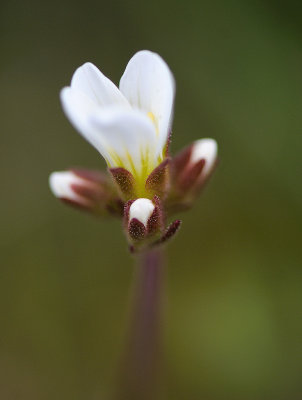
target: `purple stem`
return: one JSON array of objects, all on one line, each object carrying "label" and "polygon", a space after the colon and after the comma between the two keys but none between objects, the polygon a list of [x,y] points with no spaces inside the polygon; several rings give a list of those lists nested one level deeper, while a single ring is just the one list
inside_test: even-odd
[{"label": "purple stem", "polygon": [[140,257],[138,268],[137,279],[135,290],[131,324],[129,334],[126,351],[121,370],[120,385],[118,388],[117,400],[155,400],[159,368],[160,354],[160,319],[161,309],[160,305],[162,276],[162,259],[160,250],[156,249],[143,253]]}]

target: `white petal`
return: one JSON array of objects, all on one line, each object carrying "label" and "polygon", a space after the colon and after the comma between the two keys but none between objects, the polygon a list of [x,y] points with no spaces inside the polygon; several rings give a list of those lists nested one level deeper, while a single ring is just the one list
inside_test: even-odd
[{"label": "white petal", "polygon": [[138,220],[144,224],[144,226],[147,226],[147,222],[148,220],[151,216],[155,207],[151,200],[144,198],[140,198],[136,200],[135,200],[130,207],[129,214],[129,218],[130,222],[133,218],[139,219]]},{"label": "white petal", "polygon": [[145,115],[138,111],[133,110],[129,111],[108,109],[101,113],[95,113],[89,120],[93,130],[98,131],[95,135],[95,140],[96,146],[107,162],[110,167],[123,167],[130,171],[137,178],[150,173],[158,164],[156,149],[156,134],[155,129],[152,123]]},{"label": "white petal", "polygon": [[85,95],[81,92],[71,88],[64,88],[61,93],[61,97],[63,108],[72,125],[100,152],[107,162],[109,167],[124,167],[137,176],[143,173],[148,174],[158,165],[158,154],[156,150],[157,140],[155,129],[150,119],[138,110],[131,110],[127,111],[122,108],[100,108]]},{"label": "white petal", "polygon": [[96,133],[89,122],[89,118],[92,114],[97,113],[99,109],[98,105],[94,102],[82,92],[76,90],[69,87],[67,87],[61,90],[61,100],[64,112],[75,129],[79,131],[92,145],[98,149],[98,143],[96,139]]},{"label": "white petal", "polygon": [[149,51],[140,51],[133,56],[129,62],[121,79],[120,84],[120,89],[133,107],[141,109],[153,119],[157,130],[159,139],[158,144],[162,150],[168,137],[171,128],[175,87],[174,78],[169,68],[163,59],[158,55]]},{"label": "white petal", "polygon": [[94,102],[100,106],[117,105],[123,106],[127,108],[131,108],[127,100],[117,87],[115,86],[113,82],[103,75],[98,69],[98,68],[91,63],[86,63],[78,68],[75,72],[72,78],[71,85],[72,88],[82,92],[87,96]]},{"label": "white petal", "polygon": [[217,143],[214,139],[210,139],[206,138],[208,139],[201,139],[197,141],[194,143],[190,161],[191,163],[195,163],[202,159],[205,159],[205,165],[202,171],[202,176],[206,175],[210,172],[213,167],[216,160],[217,154]]},{"label": "white petal", "polygon": [[51,190],[56,197],[61,198],[68,199],[82,204],[86,204],[86,200],[73,191],[71,185],[75,184],[78,185],[85,185],[88,183],[83,179],[82,179],[70,171],[62,171],[60,172],[54,172],[50,175],[49,180],[49,185]]},{"label": "white petal", "polygon": [[[107,154],[104,148],[102,138],[103,137],[100,133],[99,129],[96,125],[92,123],[92,116],[107,114],[108,107],[101,108],[87,96],[82,92],[70,87],[64,87],[61,92],[61,100],[64,112],[76,130],[106,158]],[[120,108],[113,108],[114,112],[119,112]]]}]

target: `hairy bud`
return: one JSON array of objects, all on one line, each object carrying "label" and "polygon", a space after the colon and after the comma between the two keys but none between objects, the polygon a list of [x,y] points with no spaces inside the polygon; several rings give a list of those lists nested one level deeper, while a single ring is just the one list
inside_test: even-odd
[{"label": "hairy bud", "polygon": [[[77,208],[97,214],[105,214],[108,210],[113,213],[117,213],[118,206],[114,201],[107,176],[101,172],[81,169],[72,169],[67,171],[53,172],[49,178],[49,184],[52,191],[55,196],[64,202]],[[114,212],[108,209],[114,209]]]},{"label": "hairy bud", "polygon": [[211,139],[202,139],[193,143],[182,151],[173,159],[172,178],[173,182],[170,197],[168,201],[171,207],[177,209],[185,208],[191,206],[210,176],[216,164],[217,154],[217,144],[215,140]]},{"label": "hairy bud", "polygon": [[126,203],[125,208],[124,215],[125,227],[129,241],[132,245],[139,246],[143,246],[149,244],[151,239],[152,239],[162,232],[163,228],[163,217],[160,203],[155,195],[153,200],[142,198]]}]

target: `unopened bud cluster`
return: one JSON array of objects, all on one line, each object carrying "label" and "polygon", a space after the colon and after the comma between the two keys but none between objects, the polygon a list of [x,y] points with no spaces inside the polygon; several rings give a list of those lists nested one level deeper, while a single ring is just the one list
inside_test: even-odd
[{"label": "unopened bud cluster", "polygon": [[122,168],[108,169],[109,173],[80,169],[72,169],[67,171],[55,172],[50,175],[50,186],[54,194],[64,202],[81,209],[97,215],[114,215],[122,218],[124,227],[131,251],[136,251],[151,246],[163,244],[175,234],[180,226],[180,221],[176,220],[167,226],[166,221],[175,212],[191,207],[210,176],[216,164],[217,152],[217,143],[212,139],[202,139],[195,142],[183,150],[173,158],[166,158],[148,177],[145,184],[145,193],[148,197],[139,198],[131,197],[135,190],[135,181],[130,172]]}]

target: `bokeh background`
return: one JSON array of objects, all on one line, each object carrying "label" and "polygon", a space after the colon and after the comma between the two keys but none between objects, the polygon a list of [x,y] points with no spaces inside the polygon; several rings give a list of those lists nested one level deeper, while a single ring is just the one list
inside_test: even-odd
[{"label": "bokeh background", "polygon": [[76,166],[104,168],[104,163],[98,153],[75,132],[63,114],[58,95],[61,88],[68,84],[75,68],[86,61],[92,61],[117,84],[129,59],[139,49],[150,49],[162,55],[174,72],[177,84],[174,127],[173,152],[199,137],[213,137],[219,142],[220,164],[211,182],[193,210],[183,215],[182,230],[167,251],[165,343],[166,369],[163,386],[163,399],[218,400],[295,400],[301,397],[302,337],[301,211],[302,47],[301,3],[296,1],[216,0],[91,1],[67,1],[7,0],[1,2],[1,140],[0,335],[0,399],[91,400],[108,398],[114,383],[115,370],[122,344],[133,271],[133,259],[129,256],[119,222],[108,220],[98,221],[62,205],[52,196],[48,187],[48,176],[51,171]]}]

